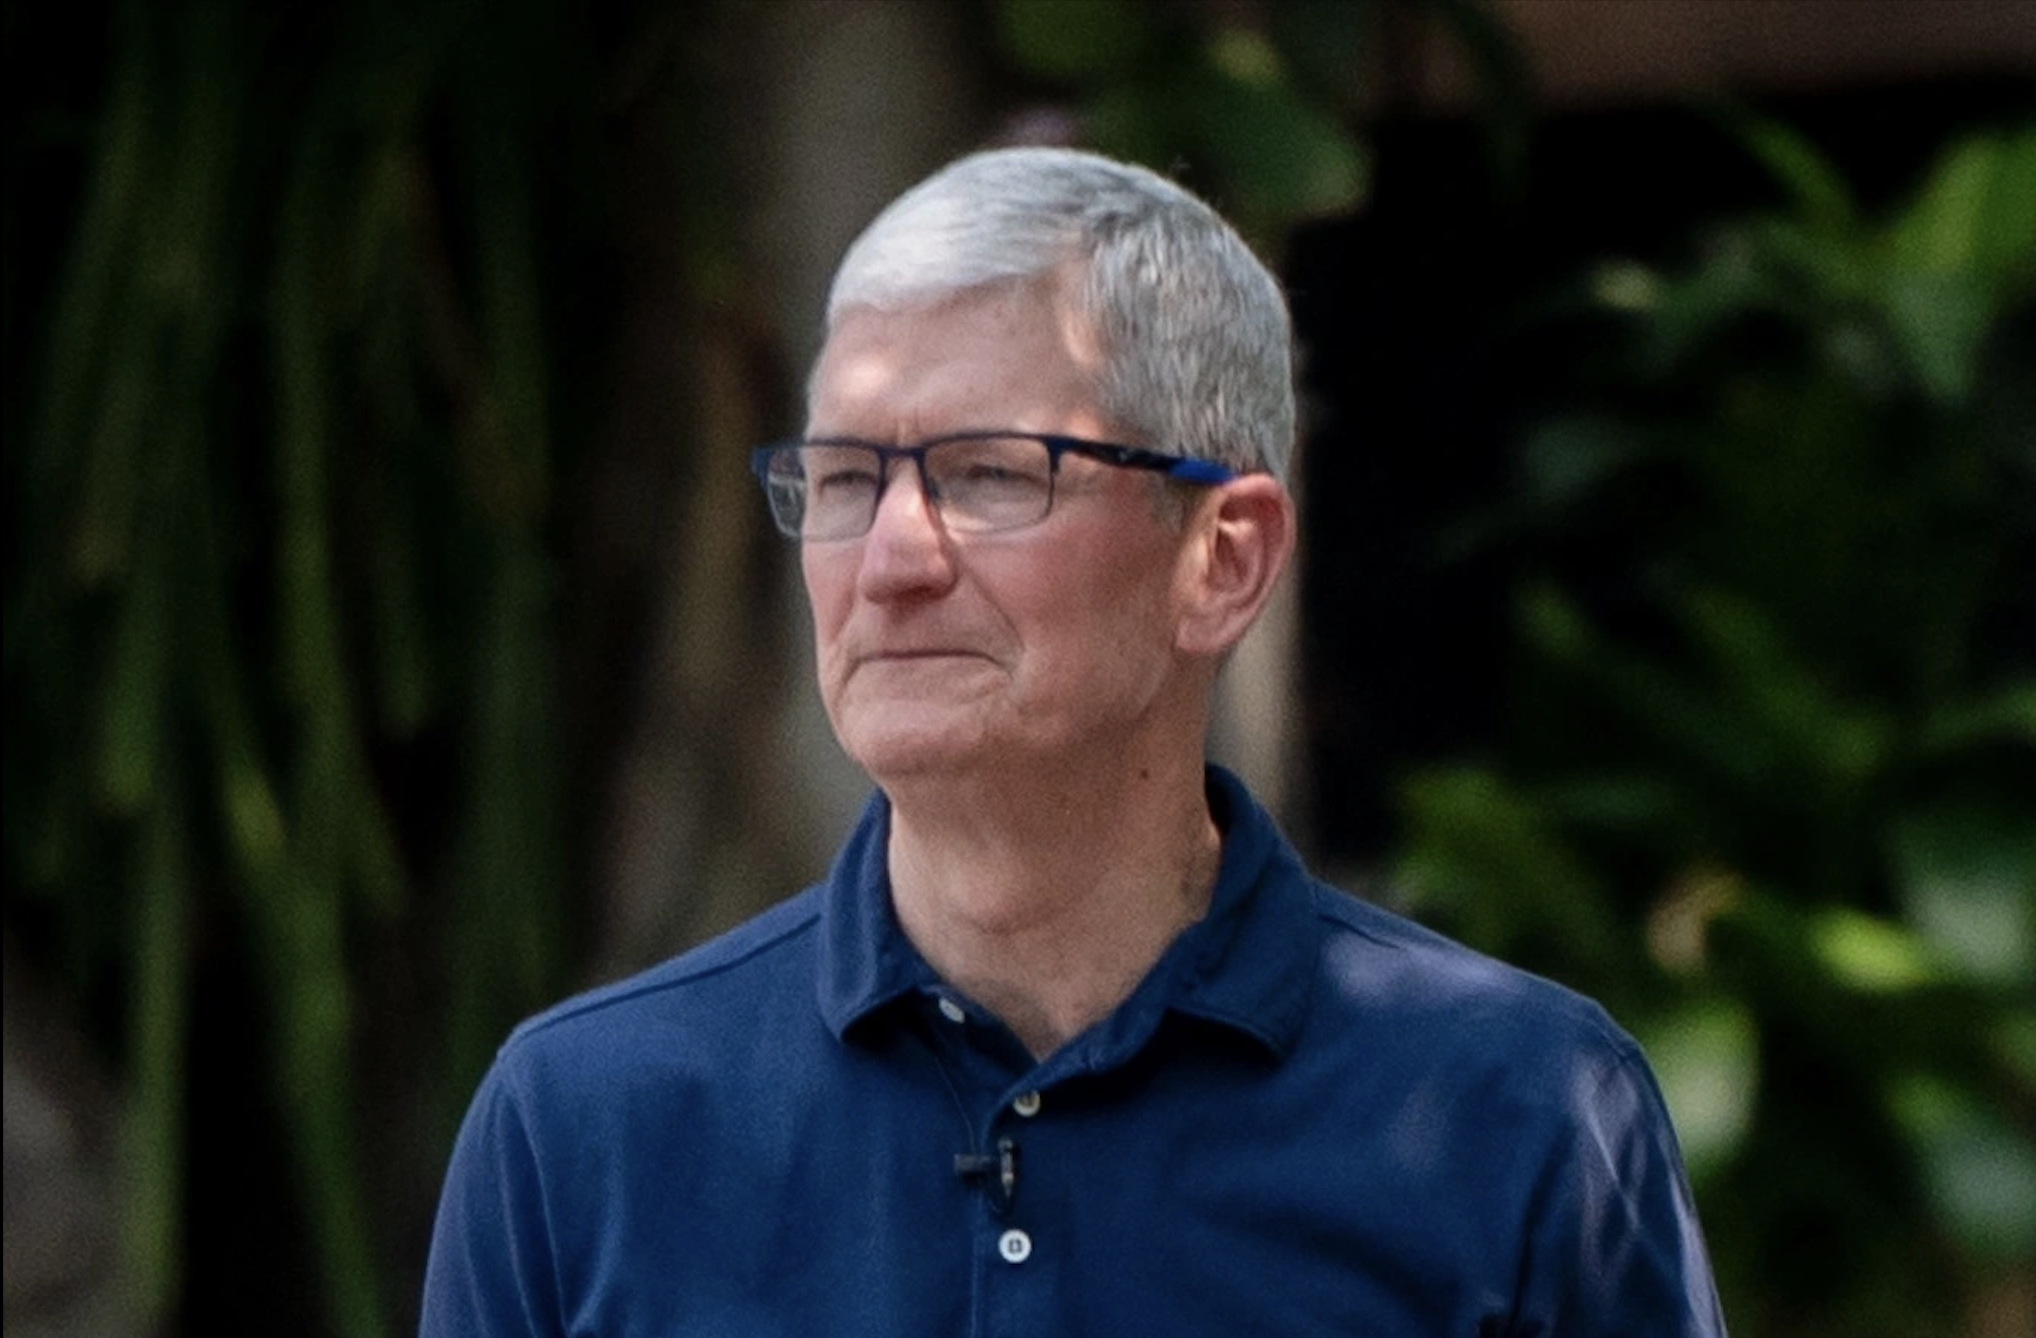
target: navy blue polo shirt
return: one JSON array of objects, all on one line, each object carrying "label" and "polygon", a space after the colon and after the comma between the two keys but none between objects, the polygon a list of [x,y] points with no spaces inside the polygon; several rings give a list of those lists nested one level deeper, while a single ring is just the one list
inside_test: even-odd
[{"label": "navy blue polo shirt", "polygon": [[1593,1003],[1316,882],[1236,778],[1211,769],[1209,799],[1225,840],[1214,902],[1113,1014],[1040,1063],[1001,1024],[938,980],[893,918],[885,862],[889,808],[876,796],[824,882],[719,939],[644,974],[555,1007],[515,1030],[478,1091],[458,1138],[439,1209],[424,1299],[424,1335],[762,1336],[1355,1335],[1455,1338],[1719,1335],[1724,1331],[1676,1145],[1653,1079],[1633,1042]]}]

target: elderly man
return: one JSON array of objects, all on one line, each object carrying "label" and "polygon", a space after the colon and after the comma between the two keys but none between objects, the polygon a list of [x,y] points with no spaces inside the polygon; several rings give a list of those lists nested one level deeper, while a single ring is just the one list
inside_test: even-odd
[{"label": "elderly man", "polygon": [[825,704],[838,739],[878,788],[826,880],[713,943],[529,1020],[505,1043],[463,1126],[440,1207],[425,1299],[426,1335],[1459,1335],[1713,1335],[1723,1331],[1675,1141],[1637,1048],[1595,1005],[1315,882],[1239,781],[1203,760],[1217,668],[1259,615],[1294,548],[1295,509],[1281,481],[1294,433],[1287,313],[1277,284],[1208,207],[1152,173],[1073,151],[1018,148],[964,158],[900,198],[854,244],[837,272],[803,440],[760,449],[755,462],[778,526],[799,543]]}]

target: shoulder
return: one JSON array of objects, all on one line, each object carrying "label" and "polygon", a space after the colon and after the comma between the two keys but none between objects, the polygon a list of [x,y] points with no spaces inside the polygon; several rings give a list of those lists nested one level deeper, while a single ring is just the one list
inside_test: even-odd
[{"label": "shoulder", "polygon": [[569,1057],[617,1059],[632,1051],[653,1050],[671,1057],[738,1027],[747,1033],[776,1011],[799,1006],[814,1010],[814,942],[820,911],[819,888],[809,888],[716,938],[632,976],[585,991],[548,1008],[519,1024],[500,1048],[498,1066],[512,1069],[561,1062]]},{"label": "shoulder", "polygon": [[1392,912],[1318,883],[1309,888],[1321,932],[1313,1004],[1301,1043],[1307,1066],[1392,1128],[1412,1120],[1410,1139],[1446,1127],[1450,1146],[1494,1181],[1527,1186],[1550,1164],[1565,1165],[1579,1195],[1590,1197],[1580,1167],[1590,1164],[1590,1186],[1615,1185],[1638,1166],[1654,1167],[1672,1184],[1679,1174],[1671,1124],[1650,1067],[1636,1042],[1599,1003],[1570,988],[1480,953]]},{"label": "shoulder", "polygon": [[1586,1061],[1609,1069],[1642,1064],[1637,1045],[1597,1002],[1568,987],[1483,954],[1396,913],[1325,884],[1311,881],[1309,891],[1321,930],[1318,1006],[1368,1033],[1391,1033],[1432,1054],[1533,1069]]}]

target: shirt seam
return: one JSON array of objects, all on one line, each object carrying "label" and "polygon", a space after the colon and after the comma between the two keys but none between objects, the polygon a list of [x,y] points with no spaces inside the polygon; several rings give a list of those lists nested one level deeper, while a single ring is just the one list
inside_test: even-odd
[{"label": "shirt seam", "polygon": [[[563,1003],[518,1025],[504,1046],[526,1036],[534,1036],[561,1024],[657,994],[688,986],[738,968],[784,945],[788,940],[812,932],[822,915],[817,904],[798,916],[792,923],[758,943],[725,960],[698,963],[665,978],[624,981],[591,992],[591,996]],[[683,955],[665,964],[670,968],[683,959]]]}]

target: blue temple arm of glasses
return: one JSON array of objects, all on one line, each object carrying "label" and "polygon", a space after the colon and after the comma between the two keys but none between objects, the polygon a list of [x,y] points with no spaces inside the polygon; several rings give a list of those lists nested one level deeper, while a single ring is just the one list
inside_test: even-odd
[{"label": "blue temple arm of glasses", "polygon": [[1181,457],[1135,447],[1063,437],[1043,437],[1060,450],[1089,455],[1124,466],[1154,470],[1174,479],[1195,484],[1214,485],[1231,481],[1239,475],[1230,468],[1212,461]]},{"label": "blue temple arm of glasses", "polygon": [[1228,482],[1237,477],[1235,471],[1218,463],[1197,459],[1181,459],[1168,466],[1165,471],[1167,477],[1190,483],[1212,485]]}]

